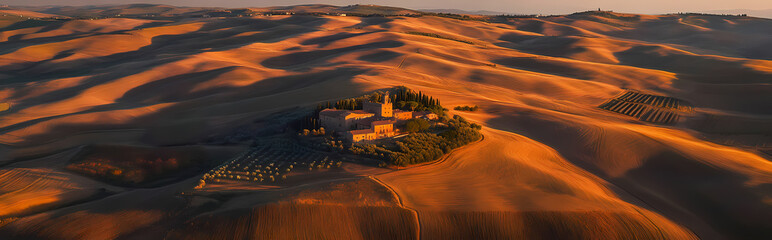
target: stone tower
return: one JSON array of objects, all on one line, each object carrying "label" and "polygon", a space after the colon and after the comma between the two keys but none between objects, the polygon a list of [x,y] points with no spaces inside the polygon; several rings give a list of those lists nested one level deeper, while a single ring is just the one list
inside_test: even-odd
[{"label": "stone tower", "polygon": [[393,116],[393,105],[391,101],[387,92],[384,97],[382,103],[366,101],[363,105],[363,110],[367,112],[374,113],[376,117],[381,118],[388,118]]},{"label": "stone tower", "polygon": [[393,117],[393,105],[389,97],[389,93],[387,91],[384,97],[381,106],[381,117]]}]

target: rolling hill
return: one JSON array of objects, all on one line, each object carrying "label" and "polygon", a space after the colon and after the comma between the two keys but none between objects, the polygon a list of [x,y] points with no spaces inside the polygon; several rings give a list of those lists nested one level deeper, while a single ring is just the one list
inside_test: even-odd
[{"label": "rolling hill", "polygon": [[[764,239],[772,234],[772,144],[772,31],[772,20],[752,17],[707,15],[646,15],[596,11],[545,17],[479,17],[429,14],[406,9],[364,5],[345,6],[311,5],[249,9],[254,16],[201,17],[202,13],[228,9],[186,8],[161,5],[19,8],[13,11],[33,11],[71,17],[67,19],[0,17],[0,101],[12,107],[0,113],[0,228],[1,238],[86,239],[312,238],[316,236],[351,239],[446,238],[671,239]],[[483,125],[484,140],[460,149],[432,164],[394,171],[353,164],[343,170],[346,177],[328,181],[316,181],[293,187],[236,194],[189,195],[199,176],[162,181],[151,187],[116,186],[69,171],[66,167],[82,148],[104,144],[154,149],[188,146],[204,152],[213,161],[224,161],[249,147],[249,141],[214,143],[246,129],[282,131],[285,124],[321,102],[356,96],[396,86],[406,86],[440,99],[445,106],[478,105],[479,112],[449,111]],[[695,108],[673,124],[655,124],[597,107],[629,89],[689,102]],[[340,12],[371,16],[337,16]],[[287,10],[295,14],[267,14]],[[76,17],[99,16],[91,20]]]}]

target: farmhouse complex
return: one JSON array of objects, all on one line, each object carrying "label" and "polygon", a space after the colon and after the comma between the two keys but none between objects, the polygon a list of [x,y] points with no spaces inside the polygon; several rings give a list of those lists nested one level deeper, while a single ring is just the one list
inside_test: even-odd
[{"label": "farmhouse complex", "polygon": [[393,109],[393,105],[386,93],[382,102],[375,102],[365,101],[363,104],[363,110],[353,110],[325,109],[320,112],[319,117],[321,126],[326,129],[342,133],[346,138],[352,142],[356,142],[374,140],[394,136],[399,132],[396,125],[413,118],[422,118],[428,120],[436,120],[439,116],[430,112],[424,112],[404,111],[397,109]]}]

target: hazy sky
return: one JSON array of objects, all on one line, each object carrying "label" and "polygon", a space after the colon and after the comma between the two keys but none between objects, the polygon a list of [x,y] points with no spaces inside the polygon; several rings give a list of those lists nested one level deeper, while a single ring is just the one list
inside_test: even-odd
[{"label": "hazy sky", "polygon": [[556,14],[568,13],[600,8],[619,12],[642,13],[657,13],[690,12],[713,10],[736,9],[772,9],[772,0],[272,0],[136,0],[0,0],[0,4],[17,5],[85,5],[108,4],[147,3],[157,3],[181,6],[251,7],[294,5],[300,4],[321,3],[336,5],[363,4],[373,4],[403,7],[414,9],[441,9],[486,10],[511,13]]}]

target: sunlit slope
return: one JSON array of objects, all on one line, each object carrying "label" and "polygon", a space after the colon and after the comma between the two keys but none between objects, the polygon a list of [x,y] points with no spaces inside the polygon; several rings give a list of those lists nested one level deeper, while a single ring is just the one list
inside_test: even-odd
[{"label": "sunlit slope", "polygon": [[170,228],[175,223],[173,217],[181,213],[186,206],[186,202],[173,196],[185,187],[178,184],[168,186],[151,189],[140,189],[97,198],[90,201],[20,218],[0,229],[0,235],[5,238],[14,239],[113,239],[135,233],[139,230],[145,230],[144,234],[159,238],[152,227]]},{"label": "sunlit slope", "polygon": [[128,4],[120,5],[110,4],[96,5],[74,6],[15,6],[12,8],[26,9],[26,10],[71,17],[103,17],[126,16],[157,16],[164,17],[195,14],[210,10],[220,10],[223,8],[205,7],[182,7],[159,4],[153,4],[137,3],[135,4]]},{"label": "sunlit slope", "polygon": [[[668,213],[670,217],[685,224],[702,235],[716,236],[720,234],[705,230],[713,227],[724,234],[750,238],[767,234],[765,228],[757,225],[771,211],[764,199],[769,196],[769,184],[772,179],[770,173],[772,165],[764,156],[751,151],[736,149],[704,141],[681,131],[621,122],[612,122],[564,113],[553,114],[536,110],[521,109],[519,113],[509,106],[491,105],[489,109],[496,109],[498,115],[488,120],[489,125],[519,133],[548,145],[575,164],[588,170],[612,183],[658,210]],[[734,197],[727,198],[727,194]]]},{"label": "sunlit slope", "polygon": [[[379,176],[402,196],[407,206],[417,209],[424,225],[428,228],[424,236],[438,239],[442,236],[466,235],[470,236],[491,234],[500,237],[536,238],[551,234],[562,238],[575,237],[587,239],[598,238],[643,238],[686,239],[695,237],[688,230],[660,216],[621,200],[605,186],[603,181],[572,165],[547,147],[522,137],[493,130],[484,132],[485,138],[482,142],[453,153],[444,162]],[[537,226],[567,226],[566,231],[548,232],[549,227],[542,229]],[[449,232],[445,229],[477,229],[471,232],[461,230]],[[598,226],[605,226],[602,231]]]},{"label": "sunlit slope", "polygon": [[0,187],[3,191],[0,195],[0,217],[12,217],[43,210],[59,207],[65,204],[69,204],[83,200],[98,194],[98,190],[90,186],[91,183],[79,176],[75,176],[70,174],[49,169],[31,169],[17,168],[0,171],[0,180],[2,180]]},{"label": "sunlit slope", "polygon": [[[453,112],[485,125],[485,140],[453,153],[445,162],[376,176],[394,189],[406,207],[417,211],[421,235],[428,238],[479,233],[457,229],[482,229],[492,237],[539,238],[559,227],[561,236],[592,238],[756,238],[768,236],[772,177],[769,157],[751,149],[715,144],[685,123],[669,127],[643,124],[629,117],[597,109],[598,105],[629,87],[684,99],[698,107],[697,113],[721,116],[727,126],[734,118],[763,123],[772,112],[772,62],[763,42],[770,40],[760,28],[772,28],[769,20],[750,18],[688,17],[633,15],[608,16],[590,14],[494,22],[466,21],[434,17],[379,17],[283,16],[168,20],[108,19],[90,21],[78,20],[0,29],[0,100],[14,107],[0,114],[0,165],[7,174],[52,173],[25,192],[9,184],[2,189],[5,199],[24,199],[48,208],[64,206],[93,192],[95,183],[72,186],[60,183],[58,170],[35,169],[35,165],[3,165],[15,161],[25,162],[87,144],[124,143],[153,146],[194,144],[293,107],[310,108],[320,102],[359,95],[368,91],[403,85],[439,98],[445,106],[480,105],[480,113]],[[27,236],[52,237],[67,232],[71,226],[99,221],[115,223],[61,236],[107,238],[133,233],[165,220],[176,200],[169,200],[181,186],[148,190],[159,196],[149,200],[136,190],[114,195],[108,199],[25,217],[4,229]],[[226,231],[216,221],[238,221],[238,232],[251,231],[243,222],[260,213],[277,214],[288,211],[283,221],[299,223],[303,214],[337,212],[352,225],[370,210],[402,222],[406,209],[380,206],[366,211],[359,207],[274,205],[256,206],[248,201],[225,202],[221,214],[199,215],[195,222],[217,225],[211,235]],[[760,143],[771,142],[762,124],[744,124],[741,135]],[[146,210],[131,199],[161,202]],[[71,187],[84,195],[55,197]],[[179,228],[185,219],[152,229]],[[361,229],[339,229],[339,234],[359,234]],[[725,131],[721,137],[730,140],[741,132]],[[104,203],[114,200],[124,201],[108,210]],[[738,44],[722,45],[722,36]],[[233,215],[233,208],[250,211]],[[22,206],[14,206],[14,212],[24,212]]]},{"label": "sunlit slope", "polygon": [[388,188],[369,178],[352,181],[339,181],[294,187],[273,192],[250,194],[236,198],[226,203],[217,211],[200,215],[166,235],[167,238],[184,239],[307,239],[330,238],[361,239],[415,239],[420,231],[416,212],[403,207],[397,196]]},{"label": "sunlit slope", "polygon": [[63,207],[102,197],[107,191],[117,189],[62,169],[67,160],[78,150],[73,149],[34,160],[12,164],[0,170],[0,215],[0,219],[18,217]]}]

